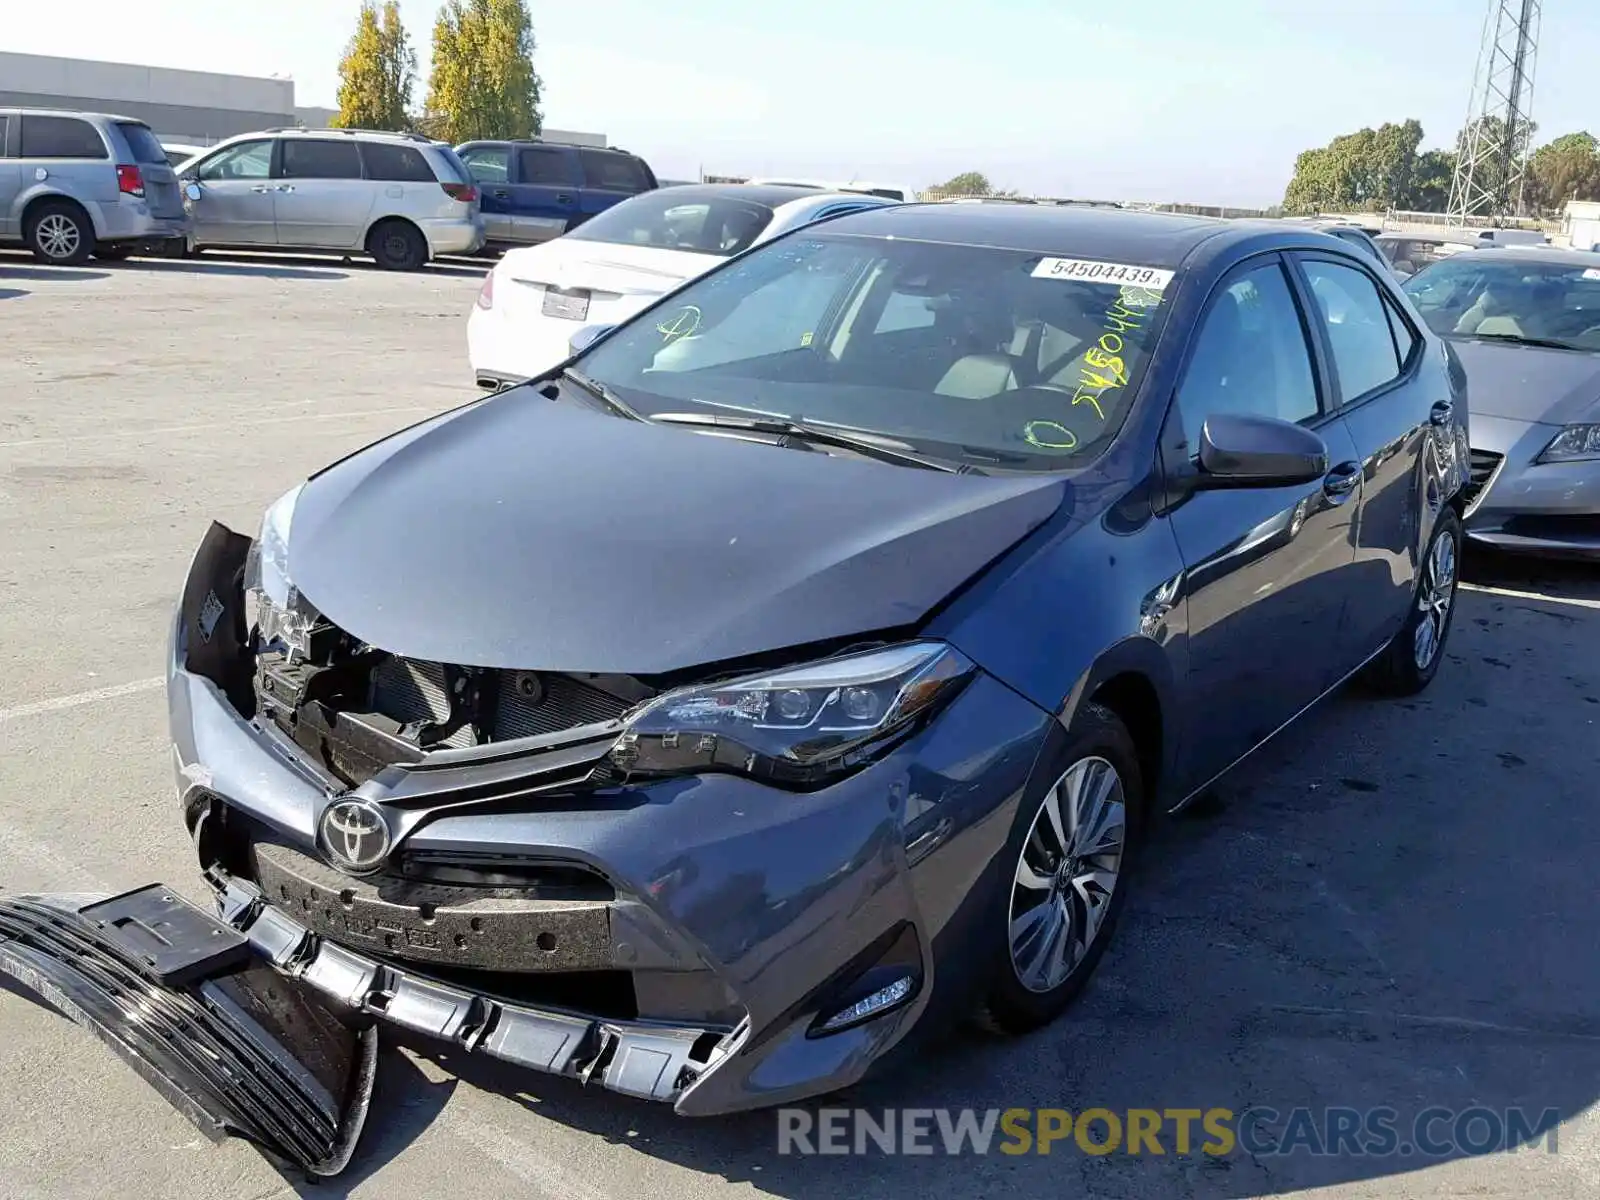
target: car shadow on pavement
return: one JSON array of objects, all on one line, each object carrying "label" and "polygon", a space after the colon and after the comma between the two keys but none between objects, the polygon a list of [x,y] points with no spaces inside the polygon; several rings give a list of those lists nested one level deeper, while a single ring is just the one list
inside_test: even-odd
[{"label": "car shadow on pavement", "polygon": [[0,287],[0,300],[4,300],[18,298],[30,294],[27,290]]},{"label": "car shadow on pavement", "polygon": [[[140,264],[157,263],[168,266],[189,266],[219,264],[233,264],[249,266],[277,266],[309,268],[324,270],[346,270],[376,274],[387,274],[370,259],[362,255],[341,256],[336,251],[325,256],[296,254],[275,255],[213,250],[195,258],[176,260],[140,259]],[[419,272],[395,272],[399,276],[428,276],[439,275],[479,278],[494,264],[486,261],[481,267],[473,267],[463,260],[434,260]]]},{"label": "car shadow on pavement", "polygon": [[47,266],[13,265],[0,255],[0,285],[18,281],[65,282],[78,282],[105,279],[109,275],[106,271]]},{"label": "car shadow on pavement", "polygon": [[214,261],[207,259],[183,260],[137,259],[119,264],[119,272],[135,271],[165,273],[330,281],[346,279],[349,275],[336,264],[325,261],[317,261],[311,266],[287,265],[262,261]]},{"label": "car shadow on pavement", "polygon": [[[1600,769],[1600,611],[1561,599],[1600,575],[1587,568],[1544,602],[1464,590],[1446,661],[1432,689],[1410,700],[1382,700],[1350,688],[1286,733],[1180,817],[1157,822],[1116,942],[1080,1002],[1052,1027],[1011,1040],[962,1029],[897,1073],[802,1107],[814,1120],[820,1109],[978,1109],[1104,1110],[1119,1119],[1124,1136],[1104,1154],[1111,1126],[1097,1117],[1084,1147],[1070,1133],[1042,1153],[997,1130],[987,1153],[945,1154],[938,1125],[928,1121],[935,1155],[821,1154],[779,1153],[779,1115],[769,1111],[705,1120],[462,1053],[427,1052],[439,1068],[528,1109],[524,1153],[563,1143],[565,1135],[532,1127],[542,1119],[779,1197],[910,1196],[925,1200],[1002,1194],[1237,1199],[1343,1185],[1365,1194],[1463,1193],[1519,1134],[1526,1144],[1498,1174],[1532,1196],[1580,1195],[1592,1147],[1577,1119],[1600,1098],[1600,957],[1594,953],[1594,863],[1600,860],[1600,824],[1593,820],[1593,781]],[[1181,1153],[1168,1110],[1226,1110],[1239,1146],[1208,1154],[1197,1115],[1189,1153]],[[1126,1135],[1131,1109],[1163,1114],[1159,1134],[1132,1153]]]}]

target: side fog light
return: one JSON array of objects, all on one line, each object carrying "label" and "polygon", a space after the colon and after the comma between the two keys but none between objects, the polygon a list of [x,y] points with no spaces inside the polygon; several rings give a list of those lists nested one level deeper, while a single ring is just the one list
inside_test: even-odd
[{"label": "side fog light", "polygon": [[912,995],[914,980],[907,974],[830,1016],[816,1027],[817,1034],[833,1033],[877,1016],[905,1002]]}]

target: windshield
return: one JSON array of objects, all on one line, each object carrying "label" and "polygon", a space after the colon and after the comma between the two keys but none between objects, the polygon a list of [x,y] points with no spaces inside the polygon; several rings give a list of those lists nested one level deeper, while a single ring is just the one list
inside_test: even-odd
[{"label": "windshield", "polygon": [[592,241],[729,256],[748,248],[774,218],[772,208],[740,198],[691,198],[672,195],[672,188],[642,194],[611,206],[568,233],[567,239]]},{"label": "windshield", "polygon": [[1600,351],[1600,257],[1592,267],[1560,261],[1546,262],[1474,256],[1442,259],[1408,279],[1403,286],[1429,327],[1442,336],[1500,338],[1551,343],[1577,350]]},{"label": "windshield", "polygon": [[1122,424],[1164,317],[1162,298],[1173,272],[988,247],[818,234],[788,237],[682,289],[593,348],[577,365],[588,376],[608,386],[642,414],[745,410],[886,436],[920,453],[980,467],[1053,471],[1081,466],[1099,455]]}]

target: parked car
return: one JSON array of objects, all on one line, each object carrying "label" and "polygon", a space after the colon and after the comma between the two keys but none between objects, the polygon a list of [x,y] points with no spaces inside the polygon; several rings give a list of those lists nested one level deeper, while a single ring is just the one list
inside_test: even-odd
[{"label": "parked car", "polygon": [[225,921],[328,1001],[530,1069],[575,1077],[704,1116],[837,1090],[974,1006],[1010,1032],[1048,1023],[1081,991],[1112,937],[1151,818],[1183,805],[1321,697],[1358,673],[1397,694],[1423,690],[1441,667],[1454,609],[1467,400],[1450,352],[1369,256],[1319,232],[1067,207],[890,205],[791,230],[691,280],[542,378],[422,421],[322,470],[271,505],[254,540],[213,524],[196,554],[177,614],[167,678],[180,806]]},{"label": "parked car", "polygon": [[477,384],[493,390],[544,372],[570,355],[569,339],[585,323],[619,323],[685,281],[749,247],[804,224],[893,202],[863,195],[823,192],[801,187],[761,187],[750,185],[693,185],[649,191],[617,204],[565,236],[539,245],[513,249],[487,274],[468,322],[468,354]]},{"label": "parked car", "polygon": [[1319,230],[1346,241],[1360,248],[1378,262],[1386,267],[1392,265],[1375,240],[1382,230],[1340,222],[1322,222],[1313,226]]},{"label": "parked car", "polygon": [[1468,375],[1474,404],[1466,529],[1469,539],[1501,549],[1600,560],[1600,254],[1535,246],[1512,246],[1499,249],[1462,251],[1421,270],[1403,285],[1431,330],[1452,343]]},{"label": "parked car", "polygon": [[188,161],[205,153],[207,147],[196,144],[166,141],[161,143],[162,150],[171,166],[177,167],[181,166]]},{"label": "parked car", "polygon": [[1437,261],[1463,251],[1483,248],[1485,243],[1463,232],[1459,235],[1448,236],[1389,233],[1379,235],[1374,240],[1380,251],[1391,264],[1395,273],[1403,279]]},{"label": "parked car", "polygon": [[190,227],[176,176],[151,129],[140,120],[104,114],[31,108],[0,108],[0,243],[21,241],[39,261],[59,265],[79,265],[92,255],[109,260],[124,258],[140,249],[162,250],[185,239]]},{"label": "parked car", "polygon": [[487,242],[495,247],[537,244],[562,235],[626,198],[659,187],[651,167],[639,156],[618,148],[602,148],[529,140],[517,141],[471,141],[457,147],[457,153],[482,191]]},{"label": "parked car", "polygon": [[450,146],[413,134],[358,130],[272,129],[228,139],[181,166],[194,218],[193,249],[224,248],[365,252],[385,269],[414,271],[439,254],[472,254],[484,244],[478,189]]}]

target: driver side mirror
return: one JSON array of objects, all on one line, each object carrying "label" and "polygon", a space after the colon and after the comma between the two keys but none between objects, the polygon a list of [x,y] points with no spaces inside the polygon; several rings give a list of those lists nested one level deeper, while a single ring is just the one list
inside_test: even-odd
[{"label": "driver side mirror", "polygon": [[1330,468],[1328,448],[1318,434],[1299,425],[1276,418],[1242,414],[1215,414],[1205,419],[1200,436],[1199,471],[1193,482],[1200,489],[1227,489],[1289,486],[1310,483],[1327,475]]},{"label": "driver side mirror", "polygon": [[574,355],[581,353],[601,337],[615,328],[616,324],[595,324],[581,328],[572,335],[569,340],[569,354]]},{"label": "driver side mirror", "polygon": [[197,201],[201,199],[202,195],[202,190],[200,185],[195,179],[191,178],[185,181],[184,193],[187,199],[191,201]]}]

